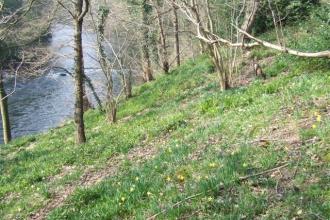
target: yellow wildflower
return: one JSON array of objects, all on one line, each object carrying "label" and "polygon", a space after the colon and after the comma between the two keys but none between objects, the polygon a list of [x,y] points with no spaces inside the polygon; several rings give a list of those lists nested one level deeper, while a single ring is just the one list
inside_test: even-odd
[{"label": "yellow wildflower", "polygon": [[304,212],[302,210],[298,210],[297,213],[299,215],[300,215]]},{"label": "yellow wildflower", "polygon": [[217,164],[213,162],[214,163],[210,163],[209,166],[210,168],[214,168],[218,165]]},{"label": "yellow wildflower", "polygon": [[135,181],[139,181],[139,177],[137,177],[136,176]]},{"label": "yellow wildflower", "polygon": [[172,149],[170,148],[168,148],[168,152],[171,153],[172,153]]},{"label": "yellow wildflower", "polygon": [[179,181],[183,182],[185,179],[186,178],[182,175],[178,175],[177,177]]},{"label": "yellow wildflower", "polygon": [[247,163],[243,163],[243,167],[247,167],[249,165]]},{"label": "yellow wildflower", "polygon": [[125,202],[126,198],[125,197],[121,197],[121,201],[124,202]]},{"label": "yellow wildflower", "polygon": [[317,127],[314,123],[312,126],[313,129],[316,129]]},{"label": "yellow wildflower", "polygon": [[152,196],[152,193],[148,191],[147,194],[147,196],[150,196],[148,197]]},{"label": "yellow wildflower", "polygon": [[166,179],[166,181],[170,182],[171,181],[171,177],[169,176],[167,176]]},{"label": "yellow wildflower", "polygon": [[214,200],[213,197],[208,197],[207,201],[208,200],[210,202],[212,202]]},{"label": "yellow wildflower", "polygon": [[316,120],[319,122],[321,122],[322,118],[322,116],[320,115],[318,115]]},{"label": "yellow wildflower", "polygon": [[132,187],[130,188],[130,192],[132,192],[136,189],[133,187]]}]

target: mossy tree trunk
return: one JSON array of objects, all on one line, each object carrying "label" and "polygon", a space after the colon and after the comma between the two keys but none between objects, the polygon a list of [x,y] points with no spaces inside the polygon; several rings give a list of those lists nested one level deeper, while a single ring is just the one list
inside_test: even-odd
[{"label": "mossy tree trunk", "polygon": [[[81,144],[86,142],[85,128],[84,121],[84,69],[83,54],[82,37],[82,33],[84,17],[89,9],[89,0],[76,0],[75,5],[75,9],[74,24],[75,28],[74,37],[74,48],[75,54],[74,61],[75,65],[74,69],[75,87],[75,108],[74,119],[76,126],[76,143]],[[84,7],[85,4],[85,9]]]},{"label": "mossy tree trunk", "polygon": [[3,135],[4,143],[7,144],[11,141],[11,130],[9,117],[8,106],[8,99],[7,95],[5,91],[3,79],[3,74],[1,71],[0,76],[0,108],[2,120],[3,131]]},{"label": "mossy tree trunk", "polygon": [[175,39],[175,44],[176,60],[177,66],[180,66],[181,64],[180,45],[179,30],[179,23],[177,10],[178,10],[177,6],[175,4],[175,0],[172,0],[173,18],[174,33]]},{"label": "mossy tree trunk", "polygon": [[163,23],[163,19],[161,9],[160,11],[161,4],[160,0],[157,0],[156,3],[156,10],[158,23],[160,39],[160,43],[162,55],[162,65],[163,71],[167,74],[169,71],[170,66],[169,65],[168,57],[166,40],[166,36]]},{"label": "mossy tree trunk", "polygon": [[129,68],[126,73],[126,70],[122,75],[122,85],[124,86],[125,98],[128,99],[132,97],[132,72]]},{"label": "mossy tree trunk", "polygon": [[150,32],[149,27],[150,26],[149,15],[152,9],[147,0],[143,0],[142,5],[142,21],[143,25],[142,30],[143,37],[142,42],[142,52],[143,66],[144,80],[147,82],[154,80],[153,74],[152,71],[150,53],[149,49],[149,45],[150,39],[149,41],[150,36]]},{"label": "mossy tree trunk", "polygon": [[98,40],[97,45],[98,43],[98,51],[99,61],[103,72],[106,78],[107,82],[106,108],[107,118],[110,123],[115,123],[117,119],[116,117],[117,115],[117,104],[113,90],[113,78],[111,65],[109,61],[108,57],[105,51],[104,44],[104,31],[106,20],[109,14],[109,9],[105,6],[101,6],[99,7],[98,16],[98,23],[97,28],[98,33],[97,34]]}]

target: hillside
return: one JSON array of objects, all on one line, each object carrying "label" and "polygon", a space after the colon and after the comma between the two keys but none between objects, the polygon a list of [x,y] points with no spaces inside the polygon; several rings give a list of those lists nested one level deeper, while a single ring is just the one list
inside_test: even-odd
[{"label": "hillside", "polygon": [[[88,143],[76,147],[73,137],[74,129],[73,121],[43,134],[19,139],[6,146],[1,146],[0,157],[0,216],[5,219],[132,219],[330,219],[330,213],[330,96],[330,62],[323,59],[305,59],[279,54],[263,49],[255,49],[244,63],[248,66],[253,56],[258,58],[264,66],[268,77],[266,81],[247,75],[253,79],[239,87],[223,92],[218,87],[216,74],[209,59],[206,55],[187,62],[167,75],[160,75],[156,81],[135,88],[133,98],[122,102],[119,108],[117,125],[109,125],[103,113],[97,110],[89,111],[86,116]],[[305,49],[315,50],[327,44],[329,32],[312,22],[318,22],[312,19],[302,24],[287,27],[285,31],[295,33],[298,40],[288,38],[288,44]],[[274,32],[263,35],[274,40]]]}]

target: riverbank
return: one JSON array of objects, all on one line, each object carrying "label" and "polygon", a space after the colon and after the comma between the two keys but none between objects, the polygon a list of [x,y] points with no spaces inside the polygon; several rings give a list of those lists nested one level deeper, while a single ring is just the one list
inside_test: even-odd
[{"label": "riverbank", "polygon": [[[263,49],[252,50],[246,65],[256,56],[264,65],[268,80],[255,79],[251,74],[245,77],[251,79],[244,86],[221,92],[210,60],[205,56],[186,63],[168,75],[159,76],[156,81],[134,88],[134,98],[120,103],[117,125],[109,125],[104,114],[96,110],[86,113],[87,144],[79,146],[74,145],[74,125],[71,121],[44,134],[21,138],[6,146],[1,146],[0,157],[1,170],[0,185],[0,215],[5,219],[44,219],[155,219],[190,219],[194,218],[211,219],[328,219],[330,211],[329,182],[330,108],[330,73],[328,60],[297,58]],[[315,45],[322,40],[314,29],[309,36],[293,27],[290,31],[297,32],[298,46]],[[316,29],[320,26],[309,25]]]},{"label": "riverbank", "polygon": [[[39,50],[53,57],[48,59],[48,66],[41,69],[48,70],[41,73],[20,74],[26,70],[24,68],[17,74],[16,79],[13,75],[5,80],[5,86],[8,94],[13,93],[8,99],[9,109],[9,114],[12,130],[12,134],[14,138],[35,134],[46,131],[59,125],[73,116],[74,98],[74,82],[72,77],[67,74],[63,75],[63,70],[55,67],[60,67],[72,72],[73,65],[73,30],[71,26],[62,24],[55,24],[51,28],[52,37],[48,39],[48,43],[44,42]],[[100,66],[92,57],[97,56],[94,47],[95,35],[86,31],[83,36],[83,44],[85,49],[85,56],[86,74],[97,88],[96,93],[102,98],[105,92],[104,78],[102,72],[96,68]],[[121,84],[119,77],[114,77],[114,82],[116,91],[120,90]],[[87,92],[91,102],[97,106],[91,91],[87,88]],[[0,142],[2,142],[2,129],[0,125]],[[29,49],[33,51],[33,46]],[[88,68],[93,67],[93,69]]]},{"label": "riverbank", "polygon": [[[330,90],[329,71],[323,70],[305,73],[290,69],[288,74],[282,74],[265,82],[257,81],[246,87],[222,93],[218,89],[215,74],[208,73],[212,68],[208,59],[202,58],[195,62],[189,62],[169,75],[158,78],[156,82],[144,85],[136,89],[134,98],[122,104],[118,116],[120,121],[115,125],[108,125],[104,115],[97,111],[88,112],[86,118],[87,125],[88,143],[82,146],[75,146],[73,138],[74,125],[70,122],[61,128],[51,130],[48,134],[23,138],[18,140],[7,146],[2,146],[1,207],[1,214],[6,220],[14,217],[25,218],[36,211],[41,217],[50,214],[50,219],[77,218],[84,216],[88,219],[113,217],[124,218],[131,216],[145,218],[161,211],[163,207],[167,207],[166,216],[170,218],[186,216],[190,213],[205,217],[220,215],[237,218],[243,214],[249,219],[259,215],[292,217],[297,216],[308,218],[313,213],[326,217],[329,212],[327,176],[326,172],[329,167],[329,119],[330,105],[328,97]],[[282,165],[287,165],[283,169],[273,170],[257,176],[253,175]],[[239,181],[240,177],[249,176],[245,181]],[[174,203],[184,201],[177,208]],[[197,199],[184,200],[195,195]]]}]

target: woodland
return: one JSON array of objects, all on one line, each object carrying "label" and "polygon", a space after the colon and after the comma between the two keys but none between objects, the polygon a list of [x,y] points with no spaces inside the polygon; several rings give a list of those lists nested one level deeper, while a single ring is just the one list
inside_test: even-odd
[{"label": "woodland", "polygon": [[241,219],[330,219],[330,0],[0,0],[0,102],[2,142],[0,146],[0,219]]}]

